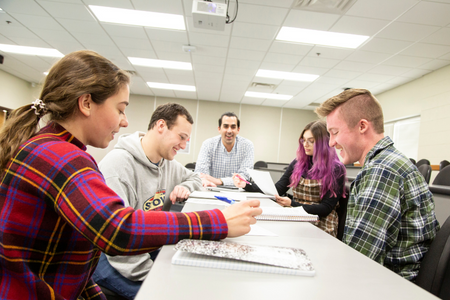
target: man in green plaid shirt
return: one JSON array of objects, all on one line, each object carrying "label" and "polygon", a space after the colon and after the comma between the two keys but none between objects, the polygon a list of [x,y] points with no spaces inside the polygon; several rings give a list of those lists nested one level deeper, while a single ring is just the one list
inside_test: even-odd
[{"label": "man in green plaid shirt", "polygon": [[366,89],[348,89],[324,102],[316,111],[318,115],[327,117],[327,128],[330,134],[330,145],[338,150],[344,164],[350,164],[359,161],[363,166],[355,180],[351,185],[343,241],[348,245],[407,279],[414,280],[418,273],[421,261],[440,228],[435,216],[433,198],[423,177],[409,159],[395,148],[390,137],[384,137],[383,114],[380,102]]}]

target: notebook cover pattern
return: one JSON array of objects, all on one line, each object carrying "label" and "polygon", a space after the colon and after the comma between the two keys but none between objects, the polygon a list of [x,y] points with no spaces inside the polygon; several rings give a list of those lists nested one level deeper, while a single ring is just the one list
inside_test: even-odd
[{"label": "notebook cover pattern", "polygon": [[304,250],[297,248],[253,245],[247,245],[229,242],[192,240],[187,239],[181,241],[175,246],[175,250],[178,250],[171,260],[173,264],[236,270],[292,275],[311,276],[315,276],[315,270]]}]

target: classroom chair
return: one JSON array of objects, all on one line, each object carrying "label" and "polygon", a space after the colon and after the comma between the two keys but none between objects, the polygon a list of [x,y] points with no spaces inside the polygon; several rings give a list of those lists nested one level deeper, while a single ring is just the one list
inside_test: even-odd
[{"label": "classroom chair", "polygon": [[438,170],[441,170],[448,165],[450,165],[450,162],[446,160],[442,160],[440,163],[440,169]]},{"label": "classroom chair", "polygon": [[254,169],[265,168],[269,167],[268,166],[268,164],[264,161],[257,161],[254,165]]},{"label": "classroom chair", "polygon": [[418,166],[418,169],[420,173],[421,173],[425,180],[427,184],[429,184],[431,176],[431,172],[432,170],[431,166],[426,164],[421,164],[423,165]]},{"label": "classroom chair", "polygon": [[192,163],[187,163],[185,166],[185,168],[192,170],[195,170],[196,163],[194,162]]},{"label": "classroom chair", "polygon": [[349,184],[347,181],[345,188],[345,190],[346,198],[341,198],[336,209],[336,211],[338,215],[338,227],[337,238],[342,241],[344,231],[347,211],[347,207],[349,194]]},{"label": "classroom chair", "polygon": [[415,165],[417,164],[415,163],[417,163],[415,159],[411,158],[408,159]]},{"label": "classroom chair", "polygon": [[420,159],[418,162],[417,160],[416,167],[418,167],[424,164],[429,165],[430,165],[430,161],[426,159]]},{"label": "classroom chair", "polygon": [[450,186],[450,166],[447,166],[442,169],[439,172],[435,178],[433,182],[433,185],[441,185]]},{"label": "classroom chair", "polygon": [[419,273],[416,279],[415,283],[424,289],[443,300],[450,300],[450,222],[450,218],[449,216],[438,232],[428,251],[422,261],[420,267]]}]

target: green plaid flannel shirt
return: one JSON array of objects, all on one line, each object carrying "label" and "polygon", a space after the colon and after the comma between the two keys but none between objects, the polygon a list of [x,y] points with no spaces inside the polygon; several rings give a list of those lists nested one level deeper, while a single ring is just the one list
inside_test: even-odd
[{"label": "green plaid flannel shirt", "polygon": [[433,198],[427,184],[418,170],[407,157],[398,151],[389,137],[384,137],[371,149],[367,155],[362,169],[351,186],[343,241],[351,247],[409,280],[414,280],[418,273],[420,266],[420,262],[427,251],[439,228],[435,215]]}]

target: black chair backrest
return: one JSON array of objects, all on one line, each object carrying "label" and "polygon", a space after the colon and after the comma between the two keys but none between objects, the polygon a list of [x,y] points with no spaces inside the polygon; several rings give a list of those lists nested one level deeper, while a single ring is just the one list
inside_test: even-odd
[{"label": "black chair backrest", "polygon": [[409,158],[410,161],[415,165],[416,165],[416,160],[412,158]]},{"label": "black chair backrest", "polygon": [[440,163],[440,170],[441,170],[448,165],[450,165],[450,162],[446,160],[442,160]]},{"label": "black chair backrest", "polygon": [[346,183],[345,191],[346,193],[346,198],[342,198],[339,200],[339,204],[337,208],[336,207],[336,211],[338,215],[338,227],[337,238],[342,241],[345,225],[347,211],[347,207],[349,195],[349,183]]},{"label": "black chair backrest", "polygon": [[194,170],[196,165],[195,161],[194,163],[187,163],[185,166],[186,168]]},{"label": "black chair backrest", "polygon": [[419,286],[440,298],[444,300],[450,300],[450,222],[450,218],[449,216],[438,232],[428,251],[422,261],[420,267],[419,273],[416,279],[415,283]]},{"label": "black chair backrest", "polygon": [[427,184],[429,184],[431,176],[431,170],[432,172],[431,166],[426,164],[423,164],[418,167],[419,172],[421,173],[425,180]]},{"label": "black chair backrest", "polygon": [[450,186],[450,166],[447,166],[442,169],[439,172],[435,178],[433,182],[433,185],[441,185]]},{"label": "black chair backrest", "polygon": [[257,161],[254,165],[254,167],[255,169],[260,168],[267,168],[268,166],[268,164],[264,161]]},{"label": "black chair backrest", "polygon": [[420,159],[418,162],[417,160],[416,167],[418,167],[424,164],[429,165],[430,165],[430,161],[426,159]]}]

